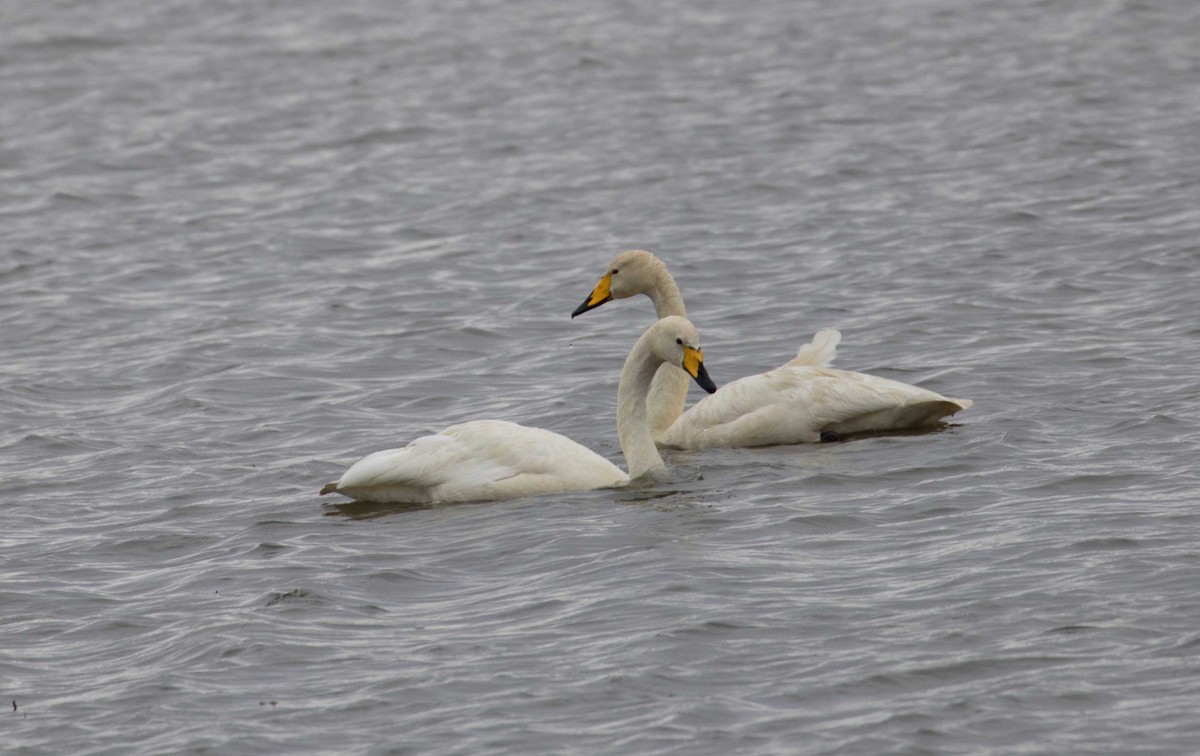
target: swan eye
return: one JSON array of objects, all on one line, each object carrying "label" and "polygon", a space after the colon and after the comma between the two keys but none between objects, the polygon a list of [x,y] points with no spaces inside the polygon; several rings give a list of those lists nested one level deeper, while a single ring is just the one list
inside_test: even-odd
[{"label": "swan eye", "polygon": [[683,344],[681,337],[676,339],[676,344],[682,346]]},{"label": "swan eye", "polygon": [[614,268],[611,272],[611,275],[615,275],[619,273],[618,269]]}]

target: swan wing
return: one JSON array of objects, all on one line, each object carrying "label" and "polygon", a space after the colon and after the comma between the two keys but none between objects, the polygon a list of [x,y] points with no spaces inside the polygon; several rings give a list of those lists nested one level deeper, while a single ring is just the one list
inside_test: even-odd
[{"label": "swan wing", "polygon": [[825,429],[843,433],[913,428],[936,423],[938,419],[970,406],[969,402],[948,399],[930,391],[896,381],[860,373],[824,368],[790,365],[731,382],[684,413],[659,440],[663,445],[681,448],[737,447],[818,442]]},{"label": "swan wing", "polygon": [[444,485],[481,485],[508,476],[510,472],[490,458],[474,453],[470,446],[443,432],[418,438],[405,447],[377,451],[354,463],[338,480],[322,489],[322,493],[335,491],[359,500],[374,501],[431,502],[440,500],[439,492]]},{"label": "swan wing", "polygon": [[810,343],[802,346],[795,357],[784,366],[796,366],[829,367],[836,356],[836,349],[842,337],[839,331],[831,329],[817,332]]},{"label": "swan wing", "polygon": [[972,406],[972,401],[945,397],[935,392],[898,381],[868,374],[830,369],[819,371],[824,374],[817,380],[825,384],[827,393],[819,404],[817,412],[822,431],[833,431],[841,434],[912,429],[937,425],[945,418]]},{"label": "swan wing", "polygon": [[627,481],[627,476],[611,462],[562,435],[505,421],[483,420],[452,426],[436,434],[419,438],[405,447],[376,452],[353,464],[331,489],[356,499],[374,501],[435,502],[506,499],[555,491],[583,490],[618,485]]}]

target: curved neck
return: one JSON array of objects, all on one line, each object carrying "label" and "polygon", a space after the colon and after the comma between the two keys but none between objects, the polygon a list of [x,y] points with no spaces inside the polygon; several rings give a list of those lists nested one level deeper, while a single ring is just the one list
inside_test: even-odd
[{"label": "curved neck", "polygon": [[617,431],[630,478],[635,479],[652,471],[666,468],[657,449],[647,417],[646,402],[655,373],[662,362],[653,356],[650,344],[641,338],[632,349],[624,364],[620,377],[617,400]]},{"label": "curved neck", "polygon": [[[660,364],[652,384],[647,402],[647,417],[654,438],[660,438],[679,417],[685,408],[690,379],[684,371],[676,365]],[[679,288],[665,265],[654,257],[652,284],[645,292],[655,305],[656,314],[659,319],[670,316],[686,317],[686,310]]]},{"label": "curved neck", "polygon": [[679,367],[668,363],[662,363],[657,370],[647,400],[647,416],[653,436],[657,439],[661,438],[684,411],[691,380],[687,373]]},{"label": "curved neck", "polygon": [[653,287],[646,293],[653,301],[658,319],[670,316],[686,317],[686,311],[680,291],[673,278],[663,264],[656,273]]}]

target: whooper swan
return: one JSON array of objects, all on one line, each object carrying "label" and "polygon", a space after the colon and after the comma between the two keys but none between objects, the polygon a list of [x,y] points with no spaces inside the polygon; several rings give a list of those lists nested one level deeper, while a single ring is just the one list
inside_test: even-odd
[{"label": "whooper swan", "polygon": [[[948,398],[924,389],[877,376],[829,368],[841,336],[833,330],[818,332],[811,343],[803,346],[795,358],[779,368],[731,382],[684,413],[688,378],[673,365],[664,364],[655,376],[647,404],[650,428],[658,445],[686,449],[806,443],[837,439],[848,433],[912,429],[938,425],[946,417],[972,406],[972,400]],[[645,294],[653,301],[658,317],[687,315],[679,289],[663,261],[645,250],[629,250],[618,254],[586,300],[572,314],[572,318],[610,301]]]},{"label": "whooper swan", "polygon": [[663,363],[678,366],[680,375],[689,375],[709,393],[717,390],[705,368],[697,330],[683,317],[667,317],[650,326],[632,348],[621,371],[617,395],[617,431],[629,471],[628,475],[600,455],[558,433],[499,420],[480,420],[452,426],[434,435],[418,438],[406,447],[375,452],[352,465],[338,480],[325,485],[320,494],[335,492],[360,501],[418,503],[500,500],[550,493],[620,486],[645,475],[666,470],[646,420],[646,400],[655,373]]}]

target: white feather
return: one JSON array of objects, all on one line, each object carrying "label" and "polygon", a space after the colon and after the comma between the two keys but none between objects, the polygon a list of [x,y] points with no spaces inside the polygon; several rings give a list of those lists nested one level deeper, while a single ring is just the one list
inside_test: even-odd
[{"label": "white feather", "polygon": [[617,466],[583,446],[558,433],[499,420],[479,420],[449,427],[435,435],[418,438],[403,448],[374,452],[351,466],[336,483],[336,490],[353,498],[376,501],[433,502],[505,499],[576,488],[595,488],[619,485],[628,481],[628,476]]},{"label": "white feather", "polygon": [[796,356],[785,365],[793,366],[830,367],[836,355],[836,348],[842,338],[840,332],[831,329],[817,332],[810,343],[803,345],[798,351]]},{"label": "white feather", "polygon": [[352,465],[339,479],[323,487],[321,494],[336,492],[361,501],[421,503],[510,499],[538,494],[592,489],[623,485],[636,478],[665,468],[645,419],[645,403],[655,371],[661,364],[683,364],[685,348],[699,350],[697,331],[685,318],[666,318],[650,326],[634,346],[623,367],[618,392],[617,429],[630,475],[589,449],[557,433],[501,420],[481,420],[451,426],[436,434],[418,438],[405,447],[374,452]]},{"label": "white feather", "polygon": [[[936,425],[946,417],[972,406],[971,400],[951,399],[933,392],[893,380],[831,368],[841,336],[837,330],[823,330],[799,349],[796,356],[780,368],[734,381],[685,411],[688,383],[686,375],[674,365],[660,366],[648,397],[647,412],[656,443],[677,448],[735,447],[818,442],[823,431],[845,433],[910,429]],[[606,290],[614,300],[644,294],[653,300],[659,318],[686,313],[679,289],[663,262],[645,250],[628,250],[615,257],[597,288]],[[574,314],[599,306],[593,295]]]},{"label": "white feather", "polygon": [[676,448],[738,447],[819,442],[822,432],[848,433],[922,427],[937,422],[940,418],[971,406],[970,401],[950,400],[935,393],[897,381],[855,372],[789,365],[729,383],[682,414],[657,441],[661,445]]}]

